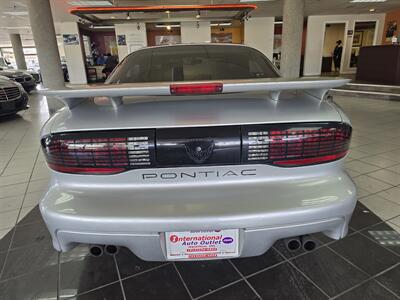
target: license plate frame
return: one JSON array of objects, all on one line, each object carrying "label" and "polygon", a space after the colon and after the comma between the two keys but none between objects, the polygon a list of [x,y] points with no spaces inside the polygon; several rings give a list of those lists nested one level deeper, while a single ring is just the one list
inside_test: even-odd
[{"label": "license plate frame", "polygon": [[171,232],[165,232],[165,243],[167,258],[169,260],[191,260],[212,259],[233,258],[239,256],[239,242],[240,244],[239,235],[239,229],[226,229],[222,230],[209,230],[193,231]]}]

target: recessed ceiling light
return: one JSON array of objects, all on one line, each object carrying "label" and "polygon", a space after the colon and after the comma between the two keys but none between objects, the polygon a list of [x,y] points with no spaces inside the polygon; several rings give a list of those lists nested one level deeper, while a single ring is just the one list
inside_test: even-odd
[{"label": "recessed ceiling light", "polygon": [[388,0],[352,0],[349,2],[354,3],[368,3],[381,2],[385,2]]},{"label": "recessed ceiling light", "polygon": [[373,8],[369,9],[370,12],[374,12],[375,10],[375,8]]},{"label": "recessed ceiling light", "polygon": [[72,6],[110,6],[114,5],[110,2],[106,0],[102,0],[98,1],[68,1],[68,4]]},{"label": "recessed ceiling light", "polygon": [[115,16],[111,16],[111,19],[115,19]]},{"label": "recessed ceiling light", "polygon": [[165,13],[169,14],[171,12],[168,10],[166,10]]}]

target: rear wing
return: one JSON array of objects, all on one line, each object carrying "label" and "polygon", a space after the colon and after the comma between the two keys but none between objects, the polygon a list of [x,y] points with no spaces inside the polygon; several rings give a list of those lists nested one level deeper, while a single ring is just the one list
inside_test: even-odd
[{"label": "rear wing", "polygon": [[[278,101],[281,92],[287,90],[301,90],[323,101],[329,89],[339,87],[349,82],[349,79],[330,77],[304,77],[296,79],[284,79],[280,78],[264,79],[225,80],[219,81],[171,82],[131,83],[98,85],[73,88],[68,88],[57,90],[45,89],[38,92],[44,95],[59,98],[67,107],[71,109],[83,101],[99,97],[106,99],[116,108],[123,103],[123,97],[128,96],[167,96],[190,95],[221,94],[256,92],[265,92],[273,101]],[[169,101],[168,97],[161,97],[148,100],[146,101]],[[187,99],[183,96],[182,100]]]}]

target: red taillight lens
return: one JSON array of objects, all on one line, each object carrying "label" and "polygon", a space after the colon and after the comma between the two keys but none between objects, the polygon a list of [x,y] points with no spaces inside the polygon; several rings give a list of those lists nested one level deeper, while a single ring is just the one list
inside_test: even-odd
[{"label": "red taillight lens", "polygon": [[154,158],[154,134],[152,130],[136,131],[131,132],[122,130],[117,133],[111,132],[91,132],[63,134],[48,136],[41,141],[48,165],[52,169],[61,172],[79,174],[91,174],[95,175],[104,174],[113,174],[122,172],[129,169],[150,167]]},{"label": "red taillight lens", "polygon": [[223,84],[221,83],[196,83],[192,84],[171,84],[170,87],[170,91],[172,95],[194,95],[213,94],[217,94],[222,92],[223,90]]},{"label": "red taillight lens", "polygon": [[332,122],[328,123],[307,123],[239,126],[132,130],[99,131],[53,134],[42,139],[42,146],[49,167],[60,172],[78,174],[114,174],[134,169],[172,167],[224,165],[235,164],[264,164],[282,167],[298,167],[330,162],[337,160],[345,156],[349,148],[351,133],[351,126],[347,124]]},{"label": "red taillight lens", "polygon": [[258,126],[250,128],[244,138],[244,159],[251,163],[265,163],[285,167],[290,167],[303,166],[330,162],[341,158],[345,156],[349,148],[351,133],[351,128],[348,124],[336,123],[314,124],[306,124],[274,125]]}]

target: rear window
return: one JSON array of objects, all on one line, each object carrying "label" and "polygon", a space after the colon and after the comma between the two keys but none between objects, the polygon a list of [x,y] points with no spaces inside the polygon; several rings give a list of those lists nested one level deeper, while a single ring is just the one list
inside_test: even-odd
[{"label": "rear window", "polygon": [[270,62],[263,54],[251,48],[239,46],[213,45],[188,45],[186,46],[175,46],[146,49],[138,51],[128,56],[121,62],[107,81],[109,83],[159,82],[210,80],[237,79],[272,78],[280,77]]}]

